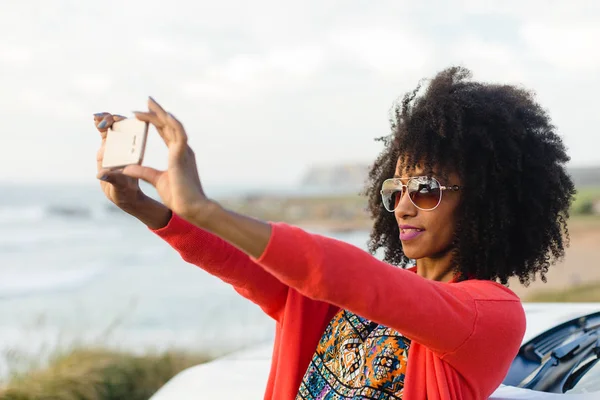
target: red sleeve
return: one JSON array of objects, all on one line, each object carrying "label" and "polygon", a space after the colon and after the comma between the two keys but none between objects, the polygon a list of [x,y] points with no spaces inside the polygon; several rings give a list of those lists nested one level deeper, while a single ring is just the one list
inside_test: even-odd
[{"label": "red sleeve", "polygon": [[301,229],[281,223],[272,224],[272,234],[268,246],[257,261],[268,271],[281,281],[305,296],[332,304],[394,329],[438,353],[447,353],[456,349],[469,338],[473,331],[477,314],[474,298],[460,284],[448,284],[425,279],[413,272],[402,269],[381,261],[364,251],[347,243],[318,235],[309,234]]},{"label": "red sleeve", "polygon": [[238,293],[257,304],[269,315],[277,321],[281,319],[287,297],[288,287],[260,266],[244,253],[218,237],[191,224],[174,214],[166,227],[153,231],[175,249],[186,262],[196,265],[227,283],[231,284]]}]

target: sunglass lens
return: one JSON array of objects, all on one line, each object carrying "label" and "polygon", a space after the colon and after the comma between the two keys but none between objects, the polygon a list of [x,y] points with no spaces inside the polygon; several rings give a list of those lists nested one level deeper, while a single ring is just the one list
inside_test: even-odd
[{"label": "sunglass lens", "polygon": [[416,206],[424,210],[430,210],[435,208],[439,203],[441,196],[440,186],[436,179],[428,178],[417,178],[411,180],[408,185],[408,191],[410,198]]},{"label": "sunglass lens", "polygon": [[389,179],[383,182],[381,193],[383,205],[388,212],[393,212],[397,206],[401,198],[402,192],[402,187],[401,183],[394,179]]},{"label": "sunglass lens", "polygon": [[390,212],[394,211],[398,204],[400,200],[401,196],[401,192],[397,190],[385,190],[382,195],[383,204],[387,211],[391,211]]}]

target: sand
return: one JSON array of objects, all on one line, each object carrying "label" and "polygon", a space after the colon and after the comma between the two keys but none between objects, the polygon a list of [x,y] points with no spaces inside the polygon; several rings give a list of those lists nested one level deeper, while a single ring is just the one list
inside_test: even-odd
[{"label": "sand", "polygon": [[569,223],[570,239],[570,247],[566,249],[565,260],[552,266],[547,275],[547,283],[543,283],[539,278],[526,288],[516,280],[511,280],[509,288],[523,299],[537,291],[552,289],[567,289],[575,285],[596,282],[600,282],[600,219],[574,219]]}]

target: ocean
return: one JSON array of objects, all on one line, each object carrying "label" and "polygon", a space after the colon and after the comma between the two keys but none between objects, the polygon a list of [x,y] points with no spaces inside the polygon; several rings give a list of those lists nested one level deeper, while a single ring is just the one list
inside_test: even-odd
[{"label": "ocean", "polygon": [[[98,186],[1,185],[0,194],[0,374],[4,374],[21,360],[42,361],[55,350],[76,345],[103,345],[137,352],[156,351],[172,348],[218,354],[269,341],[274,337],[274,323],[257,306],[240,296],[228,285],[198,268],[183,261],[173,249],[136,220],[111,205]],[[319,232],[366,248],[367,232],[335,233]]]}]

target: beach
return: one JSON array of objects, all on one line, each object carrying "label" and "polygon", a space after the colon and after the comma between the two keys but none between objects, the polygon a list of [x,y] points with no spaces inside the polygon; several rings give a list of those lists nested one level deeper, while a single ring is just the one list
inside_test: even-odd
[{"label": "beach", "polygon": [[551,266],[547,275],[547,283],[543,282],[539,279],[533,282],[527,287],[521,286],[517,280],[512,280],[509,287],[522,298],[526,299],[540,292],[549,290],[556,291],[567,290],[580,285],[596,283],[600,286],[600,217],[572,217],[569,222],[570,245],[566,250],[564,259],[556,264]]},{"label": "beach", "polygon": [[[0,188],[3,194],[0,198],[0,337],[0,375],[21,359],[41,360],[59,347],[69,347],[74,344],[105,345],[139,353],[171,349],[179,349],[217,355],[272,340],[274,333],[274,322],[257,306],[239,295],[227,284],[182,260],[172,248],[133,218],[114,208],[96,185],[68,186],[6,185]],[[334,237],[362,246],[367,241],[364,231],[330,233]],[[329,234],[323,227],[308,228],[315,232]]]},{"label": "beach", "polygon": [[[96,186],[3,186],[0,201],[0,342],[0,374],[21,355],[40,360],[58,347],[89,343],[107,345],[140,353],[150,350],[181,349],[217,355],[272,340],[275,324],[257,306],[238,295],[229,285],[183,261],[175,251],[149,230],[111,205]],[[548,275],[548,283],[534,282],[528,289],[512,281],[510,288],[524,299],[541,289],[562,289],[578,284],[600,280],[600,219],[575,219],[570,222],[571,244],[564,262],[552,267]],[[298,221],[306,229],[343,240],[365,249],[368,238],[368,226],[363,221],[345,220],[341,217],[333,221],[306,218]]]}]

